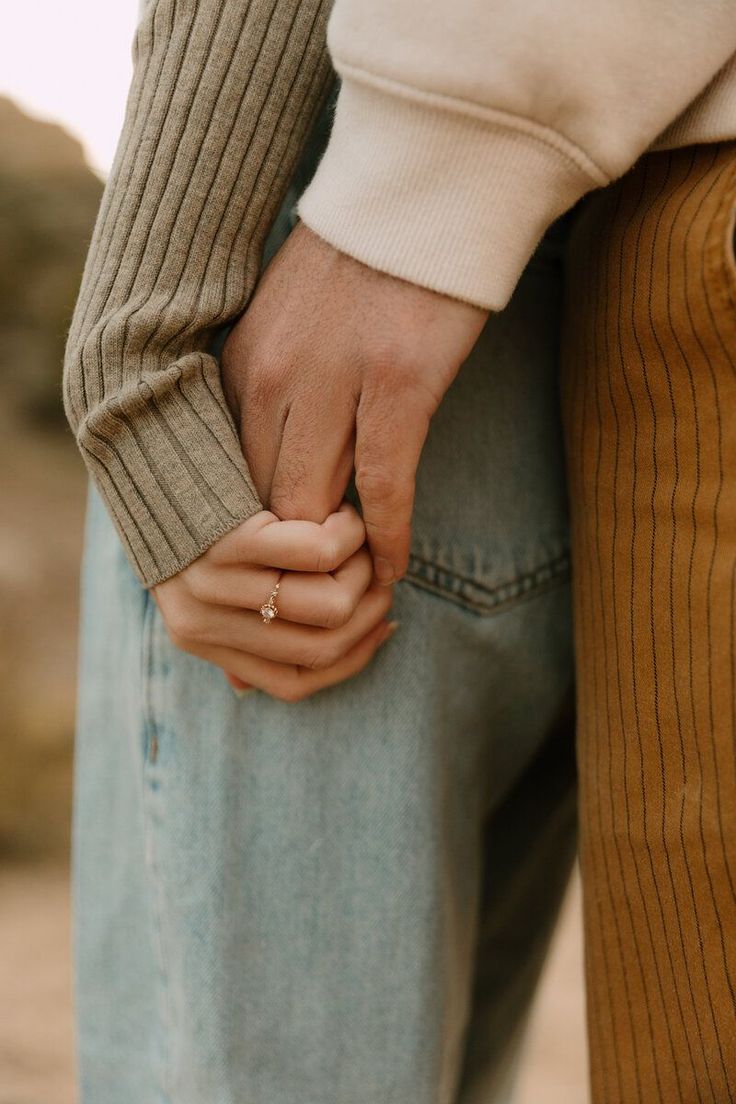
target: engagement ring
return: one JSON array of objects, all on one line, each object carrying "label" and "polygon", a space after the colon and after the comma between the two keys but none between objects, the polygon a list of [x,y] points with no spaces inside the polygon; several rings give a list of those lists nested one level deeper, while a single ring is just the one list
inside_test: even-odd
[{"label": "engagement ring", "polygon": [[280,579],[272,591],[266,603],[260,607],[260,612],[263,618],[263,623],[268,624],[275,619],[278,614],[278,608],[275,601],[280,585]]}]

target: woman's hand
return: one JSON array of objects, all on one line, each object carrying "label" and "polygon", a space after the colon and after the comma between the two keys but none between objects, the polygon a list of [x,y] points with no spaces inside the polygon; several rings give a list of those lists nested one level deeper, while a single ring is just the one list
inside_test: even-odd
[{"label": "woman's hand", "polygon": [[[152,591],[173,644],[222,668],[235,689],[258,688],[283,701],[298,701],[323,688],[337,683],[361,671],[394,629],[385,619],[392,601],[392,589],[374,582],[371,556],[366,548],[364,523],[352,505],[344,502],[337,512],[328,516],[322,524],[306,521],[281,521],[270,511],[261,511],[227,534],[179,574],[157,585]],[[259,611],[279,580],[278,617],[267,625]]]}]

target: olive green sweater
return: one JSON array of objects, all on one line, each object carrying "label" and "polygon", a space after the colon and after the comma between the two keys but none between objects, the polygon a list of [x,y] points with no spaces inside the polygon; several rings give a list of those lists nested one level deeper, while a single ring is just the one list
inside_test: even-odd
[{"label": "olive green sweater", "polygon": [[585,193],[619,175],[653,142],[676,145],[736,136],[736,20],[730,0],[616,0],[584,5],[574,0],[378,0],[336,0],[328,34],[329,0],[152,0],[145,6],[134,44],[134,76],[117,153],[105,190],[68,339],[64,378],[65,409],[92,477],[101,492],[138,576],[148,587],[178,572],[226,532],[261,508],[221,388],[218,363],[207,350],[214,332],[244,311],[259,275],[262,248],[309,131],[338,70],[343,80],[328,149],[298,208],[304,221],[336,247],[377,268],[491,309],[502,309],[542,232]]}]

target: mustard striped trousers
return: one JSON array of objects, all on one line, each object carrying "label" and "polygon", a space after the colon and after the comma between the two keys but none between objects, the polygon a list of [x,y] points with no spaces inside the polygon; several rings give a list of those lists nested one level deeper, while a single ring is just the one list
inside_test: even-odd
[{"label": "mustard striped trousers", "polygon": [[735,760],[736,582],[736,269],[733,244],[736,207],[736,142],[645,155],[625,179],[584,201],[572,231],[567,279],[562,389],[573,534],[573,567],[578,684],[581,857],[584,885],[589,1033],[594,1104],[722,1104],[736,1100],[736,764]]}]

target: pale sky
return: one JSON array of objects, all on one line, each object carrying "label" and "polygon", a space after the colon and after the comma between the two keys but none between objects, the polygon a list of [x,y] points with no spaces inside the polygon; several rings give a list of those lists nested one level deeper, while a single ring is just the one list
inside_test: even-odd
[{"label": "pale sky", "polygon": [[8,95],[30,114],[61,123],[83,142],[90,164],[104,176],[109,170],[122,124],[125,102],[131,77],[131,45],[138,14],[138,0],[15,0],[4,6],[0,32],[0,94]]}]

